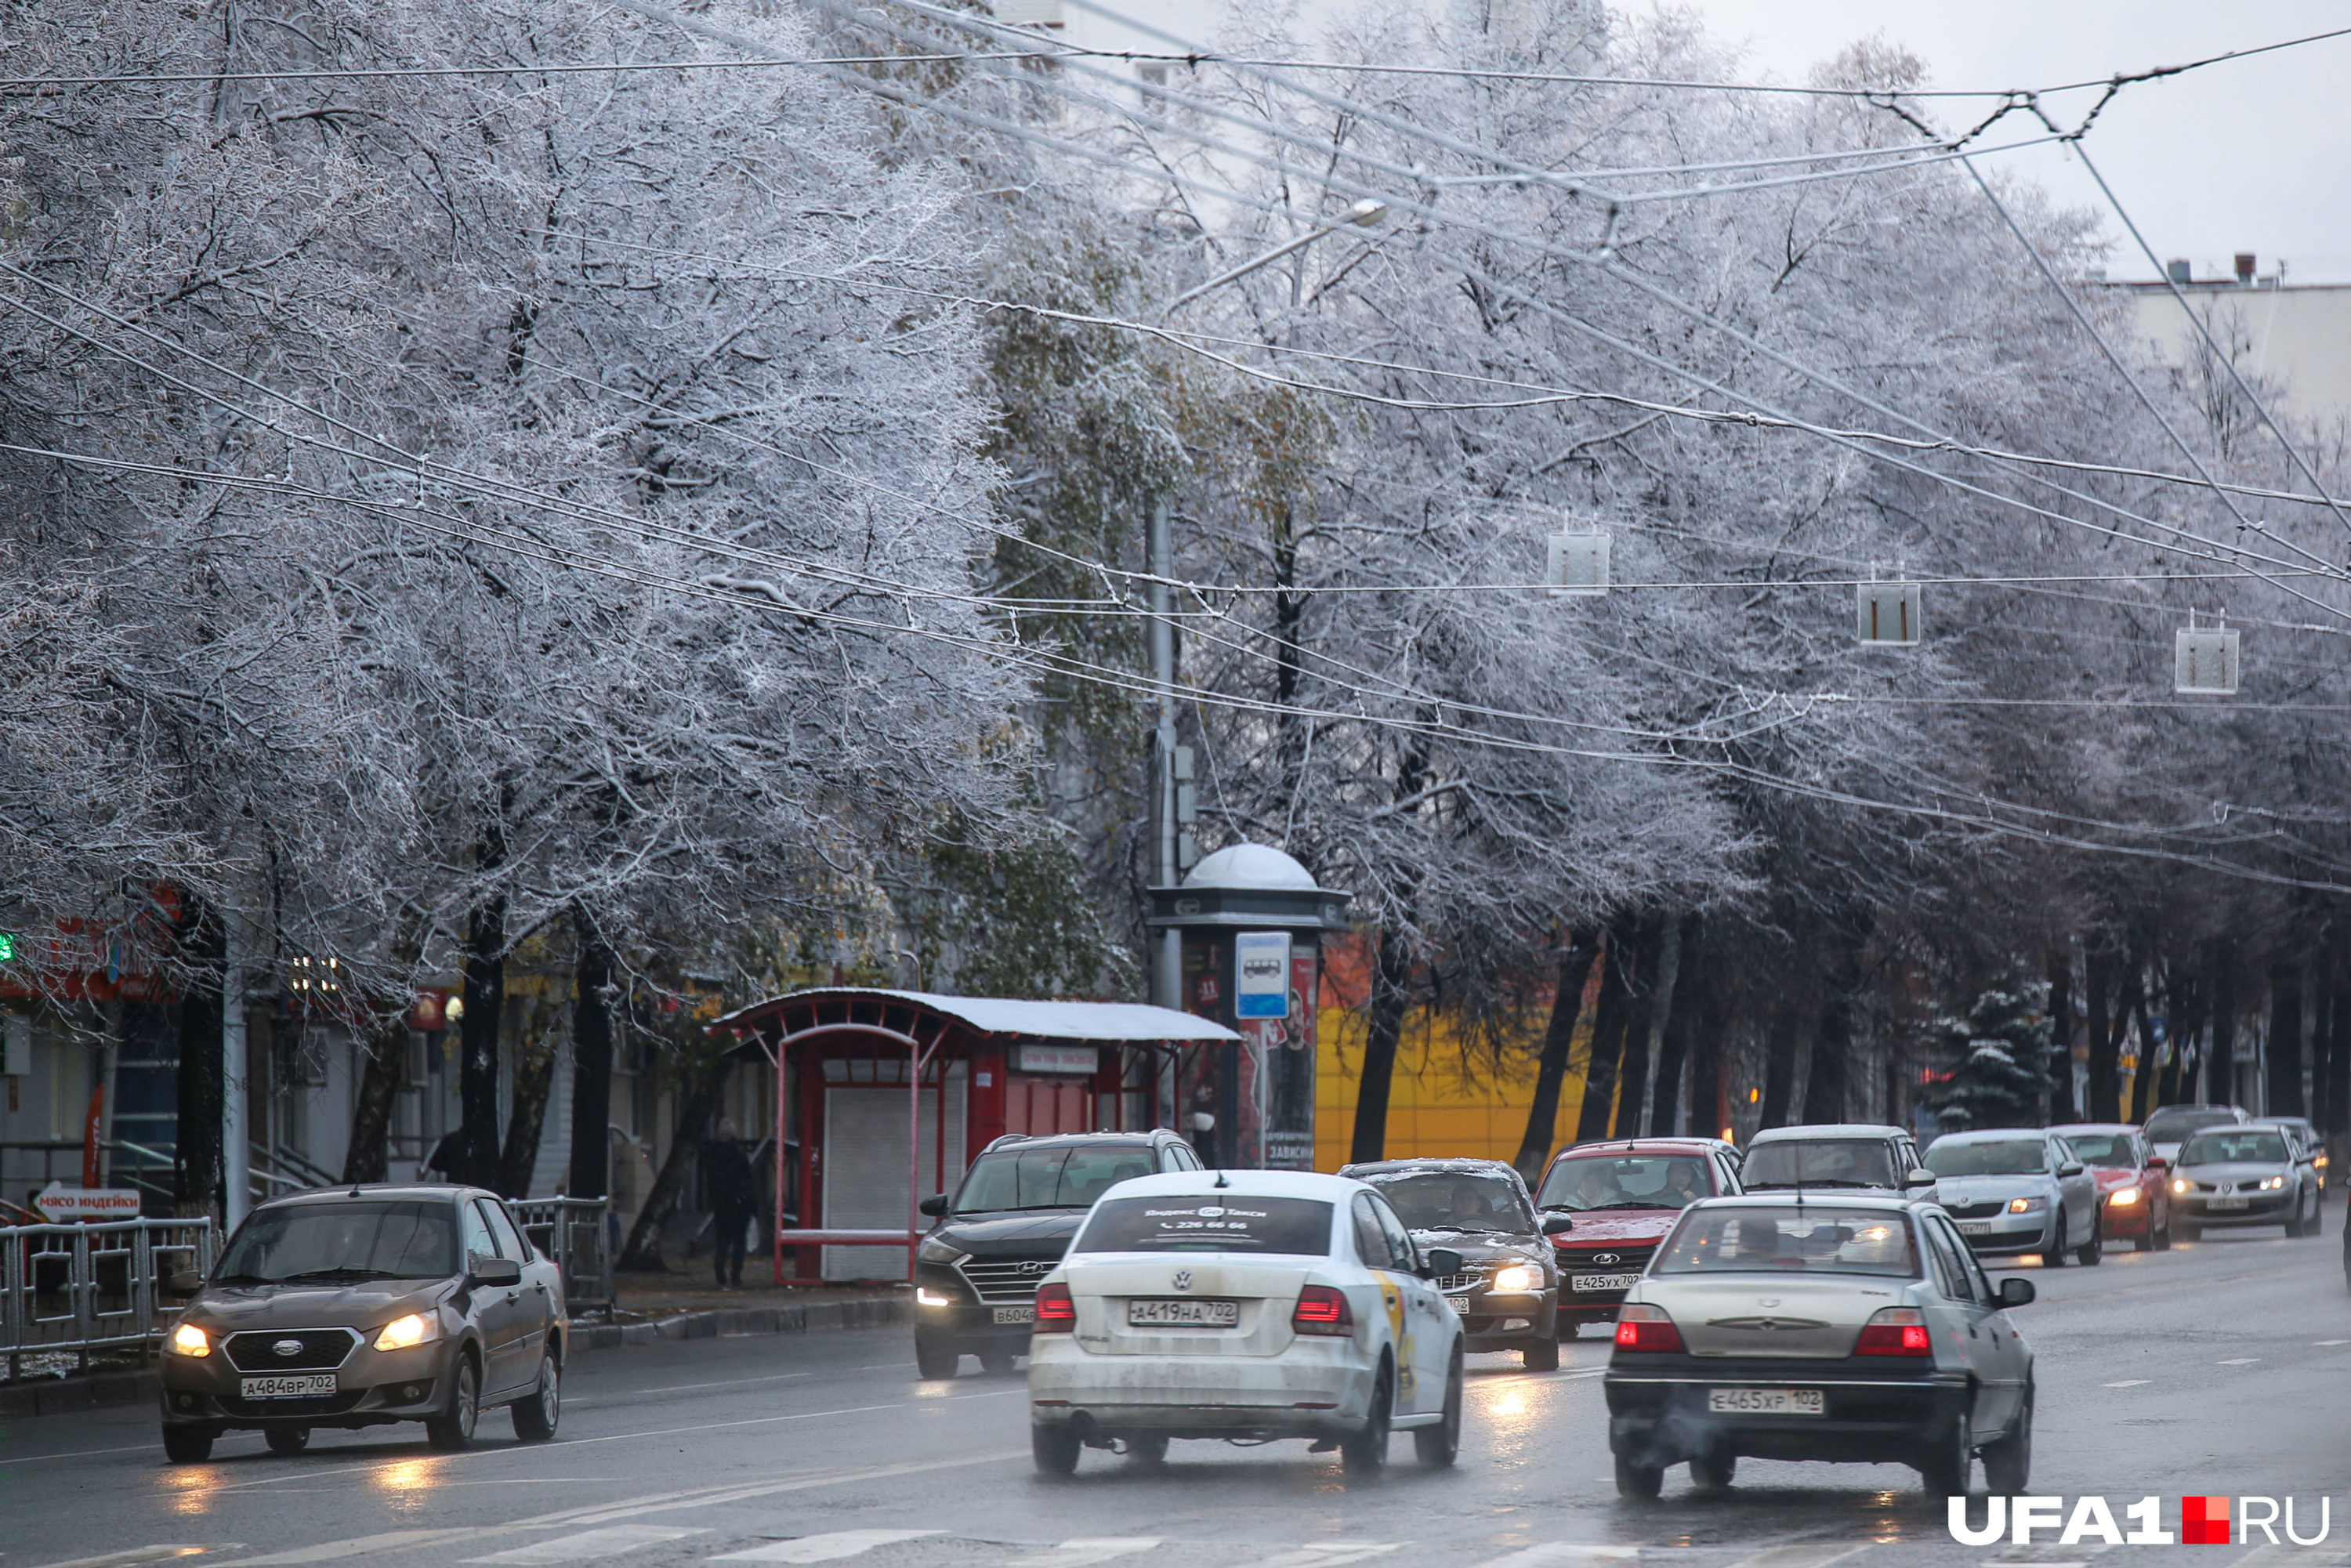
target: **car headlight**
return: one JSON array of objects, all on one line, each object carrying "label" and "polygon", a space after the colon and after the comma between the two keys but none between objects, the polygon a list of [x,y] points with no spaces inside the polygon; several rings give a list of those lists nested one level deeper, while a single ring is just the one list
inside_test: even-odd
[{"label": "car headlight", "polygon": [[1541,1271],[1531,1265],[1507,1265],[1498,1270],[1492,1277],[1490,1288],[1496,1292],[1515,1293],[1530,1292],[1541,1290]]},{"label": "car headlight", "polygon": [[948,1242],[935,1237],[926,1237],[917,1246],[917,1257],[920,1261],[949,1266],[958,1263],[966,1255],[961,1249]]},{"label": "car headlight", "polygon": [[2109,1196],[2107,1202],[2109,1207],[2126,1207],[2138,1204],[2140,1195],[2135,1187],[2123,1187],[2116,1190]]},{"label": "car headlight", "polygon": [[2261,1184],[2261,1190],[2273,1190],[2283,1188],[2285,1185],[2285,1177],[2282,1176],[2273,1176],[2263,1180]]},{"label": "car headlight", "polygon": [[924,1287],[918,1287],[915,1292],[915,1298],[918,1305],[934,1308],[949,1306],[955,1304],[952,1296]]},{"label": "car headlight", "polygon": [[2187,1195],[2190,1189],[2190,1184],[2186,1178],[2176,1178],[2170,1184],[2171,1191],[2176,1195]]},{"label": "car headlight", "polygon": [[2022,1214],[2041,1211],[2047,1207],[2046,1197],[2033,1196],[2030,1197],[2020,1197],[2011,1199],[2007,1207],[2009,1212],[2012,1214]]},{"label": "car headlight", "polygon": [[212,1347],[208,1334],[201,1327],[183,1322],[175,1328],[170,1339],[169,1347],[172,1353],[191,1357],[203,1357],[210,1355]]},{"label": "car headlight", "polygon": [[379,1351],[391,1351],[407,1348],[439,1338],[440,1331],[437,1316],[426,1313],[412,1313],[393,1320],[382,1327],[374,1340],[373,1348]]}]

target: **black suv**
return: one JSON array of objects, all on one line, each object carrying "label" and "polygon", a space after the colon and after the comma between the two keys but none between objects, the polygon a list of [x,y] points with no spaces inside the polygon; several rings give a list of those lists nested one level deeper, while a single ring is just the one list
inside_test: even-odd
[{"label": "black suv", "polygon": [[985,1371],[1008,1372],[1029,1343],[1038,1284],[1058,1264],[1093,1201],[1117,1181],[1160,1173],[1202,1168],[1191,1148],[1176,1133],[1164,1129],[1150,1132],[1002,1136],[989,1144],[967,1171],[951,1202],[945,1193],[924,1199],[920,1212],[938,1219],[917,1252],[915,1338],[918,1369],[925,1378],[953,1377],[965,1353],[977,1354]]}]

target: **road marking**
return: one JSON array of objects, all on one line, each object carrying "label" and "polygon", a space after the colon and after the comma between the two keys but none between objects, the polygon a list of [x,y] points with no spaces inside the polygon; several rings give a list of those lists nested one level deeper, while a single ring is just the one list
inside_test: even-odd
[{"label": "road marking", "polygon": [[824,1533],[715,1556],[711,1562],[805,1564],[831,1562],[859,1555],[877,1547],[941,1534],[937,1530],[866,1529]]},{"label": "road marking", "polygon": [[1637,1559],[1638,1547],[1580,1542],[1551,1542],[1531,1546],[1482,1564],[1479,1568],[1547,1568],[1559,1563],[1624,1562]]},{"label": "road marking", "polygon": [[2238,1366],[2255,1364],[2262,1358],[2245,1357],[2220,1360],[2216,1364],[2226,1366]]},{"label": "road marking", "polygon": [[2152,1380],[2141,1378],[2105,1383],[2102,1386],[2106,1388],[2115,1389],[2127,1388],[2147,1385]]},{"label": "road marking", "polygon": [[786,1479],[730,1486],[708,1487],[645,1497],[624,1503],[566,1511],[515,1521],[505,1528],[529,1528],[565,1524],[595,1524],[652,1512],[724,1504],[785,1492],[1029,1458],[1029,1449],[1008,1448],[942,1459],[915,1461],[816,1473]]},{"label": "road marking", "polygon": [[2335,1347],[2351,1343],[2351,1340],[2342,1339],[2330,1339],[2314,1343],[2320,1347]]},{"label": "road marking", "polygon": [[1155,1548],[1162,1543],[1161,1538],[1089,1537],[1070,1539],[1047,1551],[1011,1560],[1002,1568],[1079,1568]]},{"label": "road marking", "polygon": [[1823,1568],[1855,1555],[1866,1549],[1865,1545],[1830,1543],[1795,1543],[1771,1549],[1740,1561],[1731,1568]]},{"label": "road marking", "polygon": [[1248,1568],[1329,1568],[1395,1551],[1405,1543],[1391,1542],[1330,1542],[1304,1544],[1256,1561]]},{"label": "road marking", "polygon": [[341,1559],[478,1535],[480,1531],[464,1528],[393,1531],[238,1560],[235,1568],[278,1568],[338,1561]]},{"label": "road marking", "polygon": [[[623,1389],[614,1391],[621,1397],[646,1395],[705,1390],[710,1388],[745,1386],[770,1382],[808,1378],[815,1375],[809,1371],[789,1374],[768,1375],[755,1378],[733,1379],[684,1385],[672,1385],[643,1389]],[[570,1405],[574,1409],[588,1402],[572,1401]],[[598,1400],[596,1404],[610,1404],[611,1400]]]},{"label": "road marking", "polygon": [[197,1556],[209,1552],[234,1550],[243,1543],[231,1542],[210,1545],[157,1544],[68,1560],[47,1564],[44,1568],[125,1568],[129,1565]]},{"label": "road marking", "polygon": [[462,1561],[480,1564],[554,1564],[594,1561],[708,1532],[699,1528],[650,1525],[618,1525],[580,1532]]}]

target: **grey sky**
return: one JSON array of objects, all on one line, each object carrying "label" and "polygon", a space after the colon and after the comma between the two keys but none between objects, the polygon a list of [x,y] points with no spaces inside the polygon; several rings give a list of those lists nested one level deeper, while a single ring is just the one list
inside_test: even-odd
[{"label": "grey sky", "polygon": [[[2283,256],[2289,283],[2351,280],[2351,37],[2132,87],[2106,109],[2086,145],[2159,255],[2192,258],[2199,277],[2226,271],[2233,252],[2255,252],[2263,276]],[[1687,0],[1719,39],[1746,44],[1746,78],[1802,83],[1814,63],[1876,32],[1923,58],[1937,87],[2001,89],[2085,79],[2351,26],[2347,0],[2265,0],[2258,5],[2214,5],[2207,0]],[[2079,165],[2053,149],[2006,154],[2000,162],[2042,182],[2062,200],[2086,206],[2104,205]],[[2116,250],[2109,271],[2117,278],[2151,275],[2135,248]],[[2079,91],[2051,100],[2056,119],[2076,121],[2096,95]],[[1959,120],[1961,105],[1945,106],[1946,120]]]}]

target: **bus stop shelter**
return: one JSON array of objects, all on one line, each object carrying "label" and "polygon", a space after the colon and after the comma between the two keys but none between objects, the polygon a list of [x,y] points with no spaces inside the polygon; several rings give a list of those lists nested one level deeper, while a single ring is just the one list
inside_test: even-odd
[{"label": "bus stop shelter", "polygon": [[[726,1054],[776,1068],[778,1225],[772,1240],[779,1281],[785,1248],[796,1249],[797,1276],[804,1281],[911,1279],[921,1196],[950,1188],[979,1150],[1002,1134],[1143,1130],[1172,1124],[1176,1058],[1187,1048],[1238,1042],[1234,1030],[1190,1013],[1145,1005],[958,997],[886,989],[837,987],[809,989],[749,1005],[709,1026],[737,1039]],[[797,1189],[799,1213],[786,1214],[783,1194]]]}]

